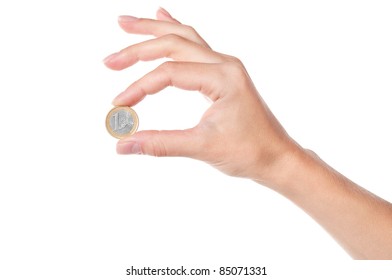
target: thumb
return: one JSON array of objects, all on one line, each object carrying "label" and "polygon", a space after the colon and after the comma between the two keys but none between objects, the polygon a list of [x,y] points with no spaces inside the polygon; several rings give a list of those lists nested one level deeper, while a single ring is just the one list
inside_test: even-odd
[{"label": "thumb", "polygon": [[143,154],[161,157],[166,156],[182,156],[196,158],[200,150],[201,138],[197,136],[195,129],[188,129],[186,130],[156,131],[151,130],[149,131],[140,131],[128,138],[121,139],[117,144],[117,154]]}]

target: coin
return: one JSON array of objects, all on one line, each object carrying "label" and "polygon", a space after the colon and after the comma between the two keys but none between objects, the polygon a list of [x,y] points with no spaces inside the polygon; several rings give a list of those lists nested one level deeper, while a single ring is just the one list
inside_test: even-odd
[{"label": "coin", "polygon": [[131,135],[135,133],[138,127],[139,122],[138,117],[136,113],[132,108],[125,106],[118,106],[110,110],[106,118],[106,127],[109,133],[114,137],[119,139],[124,138]]}]

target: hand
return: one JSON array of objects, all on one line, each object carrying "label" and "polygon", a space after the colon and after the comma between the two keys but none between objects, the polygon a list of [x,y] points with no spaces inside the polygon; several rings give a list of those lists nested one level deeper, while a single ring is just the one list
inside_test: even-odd
[{"label": "hand", "polygon": [[202,160],[230,175],[249,178],[272,188],[296,204],[311,216],[322,226],[355,258],[392,259],[392,204],[387,202],[363,189],[331,168],[314,154],[303,149],[290,138],[268,108],[258,93],[241,62],[236,58],[213,51],[194,29],[175,20],[161,8],[157,13],[157,20],[136,18],[123,16],[119,18],[120,26],[127,32],[137,34],[153,34],[156,38],[129,47],[105,59],[105,63],[110,69],[120,70],[128,67],[140,60],[145,61],[165,57],[173,58],[173,61],[164,63],[134,83],[113,100],[113,104],[133,106],[138,103],[148,94],[154,94],[168,86],[174,86],[186,90],[197,90],[214,102],[204,114],[196,127],[180,131],[141,131],[128,138],[118,141],[117,150],[119,154],[145,154],[159,156],[184,156]]},{"label": "hand", "polygon": [[136,18],[128,16],[119,16],[119,24],[128,33],[154,35],[156,38],[130,46],[110,56],[104,60],[107,67],[116,70],[127,68],[139,61],[147,61],[167,57],[173,60],[165,62],[154,70],[135,82],[113,100],[113,104],[132,106],[138,103],[148,94],[154,94],[168,86],[172,86],[187,90],[199,91],[213,101],[211,107],[205,112],[197,126],[186,130],[164,131],[141,131],[126,139],[119,140],[116,151],[121,154],[144,154],[158,156],[183,156],[201,160],[208,163],[229,175],[250,178],[266,184],[273,184],[281,174],[282,166],[299,147],[286,133],[258,93],[240,60],[234,57],[213,51],[193,28],[182,24],[173,18],[162,8],[157,13],[157,20]]}]

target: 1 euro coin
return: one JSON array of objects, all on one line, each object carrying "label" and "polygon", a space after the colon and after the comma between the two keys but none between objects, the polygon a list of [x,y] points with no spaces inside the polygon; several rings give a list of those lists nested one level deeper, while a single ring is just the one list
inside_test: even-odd
[{"label": "1 euro coin", "polygon": [[132,108],[125,106],[114,107],[107,115],[106,120],[106,127],[109,133],[114,137],[119,139],[124,138],[133,134],[137,131],[138,126],[139,122],[138,117],[136,113]]}]

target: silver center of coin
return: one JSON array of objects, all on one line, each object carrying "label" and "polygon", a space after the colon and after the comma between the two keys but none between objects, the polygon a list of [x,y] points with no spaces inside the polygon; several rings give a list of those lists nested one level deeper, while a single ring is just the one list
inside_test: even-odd
[{"label": "silver center of coin", "polygon": [[134,120],[132,116],[128,111],[124,110],[121,110],[114,113],[110,116],[110,121],[109,123],[111,128],[115,133],[120,134],[125,134],[129,133],[132,129],[134,125]]}]

